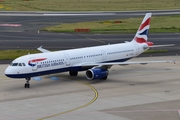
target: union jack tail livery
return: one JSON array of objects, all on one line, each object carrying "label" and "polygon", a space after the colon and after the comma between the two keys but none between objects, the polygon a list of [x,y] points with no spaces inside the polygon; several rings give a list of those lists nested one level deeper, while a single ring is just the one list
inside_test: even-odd
[{"label": "union jack tail livery", "polygon": [[149,45],[147,46],[151,46],[154,44],[151,42],[147,42],[148,38],[148,33],[150,26],[150,21],[152,13],[147,13],[144,18],[140,26],[139,27],[139,28],[133,40],[133,42],[140,43],[146,43]]}]

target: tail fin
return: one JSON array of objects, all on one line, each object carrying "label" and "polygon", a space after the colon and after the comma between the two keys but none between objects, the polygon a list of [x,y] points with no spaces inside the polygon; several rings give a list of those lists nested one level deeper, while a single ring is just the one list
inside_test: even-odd
[{"label": "tail fin", "polygon": [[146,14],[140,26],[139,27],[138,31],[137,31],[135,36],[132,41],[138,43],[143,43],[147,42],[148,38],[148,33],[150,26],[150,21],[152,13],[146,13]]}]

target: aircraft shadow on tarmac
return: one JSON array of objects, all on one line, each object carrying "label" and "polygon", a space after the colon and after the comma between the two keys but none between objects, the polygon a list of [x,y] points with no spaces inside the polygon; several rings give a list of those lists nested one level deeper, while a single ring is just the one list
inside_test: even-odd
[{"label": "aircraft shadow on tarmac", "polygon": [[[87,80],[84,72],[79,72],[81,73],[77,76],[69,76],[69,74],[67,73],[59,73],[54,75],[50,75],[42,76],[41,75],[42,79],[41,81],[36,81],[32,80],[30,81],[32,90],[33,89],[37,88],[36,89],[45,87],[46,88],[51,88],[56,85],[57,85],[60,87],[65,85],[72,84],[73,81],[78,82],[80,82],[88,84],[99,84],[103,83],[107,84],[111,83],[126,84],[132,86],[136,85],[140,85],[157,84],[163,82],[168,82],[171,80],[164,80],[164,79],[156,81],[152,80],[152,81],[146,79],[146,77],[142,77],[145,79],[141,80],[135,78],[139,76],[153,75],[155,71],[156,72],[165,72],[170,70],[172,70],[165,67],[165,68],[158,67],[160,68],[146,68],[142,66],[132,66],[128,67],[121,67],[117,69],[114,69],[112,68],[109,75],[107,80],[100,80],[102,79],[96,80]],[[7,90],[24,90],[24,89],[23,85],[25,81],[22,80],[18,82],[18,85],[7,88]],[[58,77],[58,80],[51,80],[50,78],[51,76],[55,76]],[[131,76],[131,78],[126,79],[126,77],[128,77]],[[139,73],[143,72],[146,71],[146,72],[141,74]],[[14,82],[16,82],[15,80]]]}]

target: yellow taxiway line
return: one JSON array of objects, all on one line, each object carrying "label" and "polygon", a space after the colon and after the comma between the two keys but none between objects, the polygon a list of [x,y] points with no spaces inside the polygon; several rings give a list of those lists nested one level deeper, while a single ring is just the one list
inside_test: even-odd
[{"label": "yellow taxiway line", "polygon": [[75,111],[76,110],[83,108],[91,104],[95,101],[96,101],[96,100],[98,97],[98,91],[92,86],[91,85],[81,81],[76,81],[79,82],[87,86],[93,90],[95,94],[94,98],[89,102],[83,105],[76,108],[71,109],[66,111],[55,114],[41,118],[37,119],[39,120],[42,120],[50,118],[64,114]]}]

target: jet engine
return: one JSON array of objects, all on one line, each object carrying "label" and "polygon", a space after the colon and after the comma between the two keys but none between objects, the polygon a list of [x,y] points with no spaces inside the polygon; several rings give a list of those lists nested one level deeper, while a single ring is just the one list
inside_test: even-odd
[{"label": "jet engine", "polygon": [[86,72],[86,77],[88,80],[101,79],[107,79],[108,73],[109,73],[107,69],[97,68],[91,68],[93,69],[88,69]]}]

